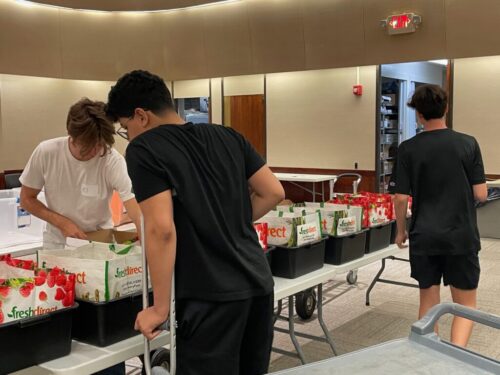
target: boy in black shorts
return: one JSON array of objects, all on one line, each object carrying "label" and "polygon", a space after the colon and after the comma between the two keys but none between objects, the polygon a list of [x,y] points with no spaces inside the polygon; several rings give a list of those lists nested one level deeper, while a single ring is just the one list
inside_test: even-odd
[{"label": "boy in black shorts", "polygon": [[170,92],[161,78],[146,71],[133,71],[121,77],[109,93],[108,112],[125,130],[120,132],[130,141],[126,153],[128,172],[145,221],[146,247],[154,296],[154,305],[138,314],[135,328],[151,339],[157,335],[156,327],[168,318],[172,273],[175,264],[178,373],[184,375],[258,375],[267,373],[273,336],[273,281],[270,269],[253,227],[253,221],[261,217],[284,198],[284,189],[269,168],[248,141],[233,129],[218,125],[187,123],[176,113]]},{"label": "boy in black shorts", "polygon": [[[408,235],[405,229],[405,225],[408,197],[412,195],[412,219],[409,232],[411,276],[418,281],[420,289],[420,300],[419,319],[431,308],[440,302],[440,286],[442,277],[445,286],[450,285],[453,302],[476,308],[476,291],[479,281],[480,269],[478,255],[480,244],[474,201],[485,201],[487,197],[484,169],[479,145],[473,137],[456,132],[446,127],[445,116],[448,108],[447,93],[437,85],[423,85],[416,90],[408,106],[415,109],[418,122],[424,126],[424,131],[401,144],[398,151],[398,163],[395,201],[398,231],[396,241],[399,247],[403,248]],[[455,317],[452,325],[451,340],[455,345],[466,346],[472,329],[472,322],[466,319]]]}]

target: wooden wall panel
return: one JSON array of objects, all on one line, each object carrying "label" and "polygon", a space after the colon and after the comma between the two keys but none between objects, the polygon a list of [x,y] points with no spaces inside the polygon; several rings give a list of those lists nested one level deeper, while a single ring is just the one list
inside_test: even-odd
[{"label": "wooden wall panel", "polygon": [[226,76],[247,74],[253,72],[251,40],[247,8],[244,2],[234,2],[215,7],[207,7],[204,11],[203,35],[204,39],[206,58],[204,62],[212,76]]},{"label": "wooden wall panel", "polygon": [[94,0],[31,0],[33,1],[46,4],[71,8],[110,11],[131,11],[154,10],[176,9],[184,7],[194,6],[217,2],[222,0],[141,0],[116,0],[112,1]]},{"label": "wooden wall panel", "polygon": [[245,2],[248,6],[251,33],[254,68],[256,72],[293,71],[305,69],[304,31],[303,24],[303,14],[302,3],[297,1],[246,0]]},{"label": "wooden wall panel", "polygon": [[161,23],[162,31],[162,44],[158,47],[162,49],[163,58],[165,63],[166,75],[170,80],[187,79],[193,79],[203,77],[207,78],[212,76],[207,69],[206,58],[206,52],[204,44],[204,20],[203,9],[187,9],[183,11],[160,14],[159,18]]},{"label": "wooden wall panel", "polygon": [[[364,0],[364,22],[366,57],[365,62],[368,64],[426,60],[446,57],[445,14],[444,0]],[[413,12],[423,16],[423,23],[415,33],[391,36],[380,26],[380,21],[390,15],[406,12]]]},{"label": "wooden wall panel", "polygon": [[59,18],[59,10],[45,7],[31,7],[11,1],[0,1],[0,73],[5,73],[53,77],[61,77],[61,62]]},{"label": "wooden wall panel", "polygon": [[61,41],[63,68],[63,77],[68,78],[77,76],[82,79],[97,80],[116,79],[123,74],[131,70],[139,68],[149,70],[161,75],[163,71],[161,29],[154,21],[158,16],[154,14],[126,14],[122,13],[108,14],[61,10]]},{"label": "wooden wall panel", "polygon": [[365,52],[363,22],[363,0],[357,0],[303,0],[304,18],[304,30],[306,61],[306,69],[315,69],[336,66],[352,66],[361,65],[365,58]]},{"label": "wooden wall panel", "polygon": [[500,1],[496,0],[476,0],[472,1],[462,0],[445,0],[446,6],[446,17],[447,51],[449,55],[454,57],[483,56],[500,54],[500,34],[496,28],[500,21]]},{"label": "wooden wall panel", "polygon": [[[250,74],[296,71],[424,60],[439,58],[470,57],[500,54],[500,35],[496,27],[500,18],[500,1],[494,0],[247,0],[204,7],[157,13],[139,14],[106,13],[56,9],[26,4],[12,0],[1,0],[0,5],[0,73],[77,79],[114,80],[126,71],[139,67],[154,71],[171,80],[203,78]],[[390,36],[380,27],[380,20],[391,14],[409,11],[422,15],[424,22],[415,34]]]},{"label": "wooden wall panel", "polygon": [[116,61],[120,58],[119,49],[121,27],[112,28],[109,26],[113,24],[117,25],[117,19],[116,15],[96,13],[89,13],[77,12],[69,10],[61,10],[61,43],[63,71],[62,76],[66,78],[78,76],[82,79],[95,80],[103,79],[106,77],[117,77]]}]

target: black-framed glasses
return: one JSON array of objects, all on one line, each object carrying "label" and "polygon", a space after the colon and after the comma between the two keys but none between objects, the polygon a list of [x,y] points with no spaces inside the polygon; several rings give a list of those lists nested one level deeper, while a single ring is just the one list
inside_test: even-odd
[{"label": "black-framed glasses", "polygon": [[128,141],[129,139],[128,133],[127,129],[126,129],[121,126],[120,127],[115,133],[124,139]]},{"label": "black-framed glasses", "polygon": [[127,119],[124,125],[120,123],[120,127],[116,132],[119,136],[128,141],[129,141],[128,130],[128,129],[124,127],[135,115],[135,113]]}]

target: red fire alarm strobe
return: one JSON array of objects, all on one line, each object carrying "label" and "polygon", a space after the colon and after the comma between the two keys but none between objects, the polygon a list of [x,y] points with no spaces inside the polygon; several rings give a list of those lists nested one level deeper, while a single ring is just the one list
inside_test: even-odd
[{"label": "red fire alarm strobe", "polygon": [[363,92],[363,86],[361,85],[354,85],[353,88],[353,94],[357,96],[361,96]]}]

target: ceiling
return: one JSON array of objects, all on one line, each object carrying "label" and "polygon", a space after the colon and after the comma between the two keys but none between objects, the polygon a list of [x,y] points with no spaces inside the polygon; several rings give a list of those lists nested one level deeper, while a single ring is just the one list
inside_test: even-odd
[{"label": "ceiling", "polygon": [[29,0],[31,2],[68,8],[108,11],[144,11],[165,10],[183,8],[225,1],[223,0]]}]

